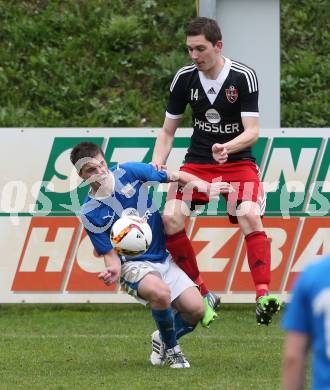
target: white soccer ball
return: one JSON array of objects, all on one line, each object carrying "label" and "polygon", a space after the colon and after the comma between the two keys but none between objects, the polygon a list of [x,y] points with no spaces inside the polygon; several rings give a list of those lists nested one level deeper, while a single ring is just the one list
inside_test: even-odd
[{"label": "white soccer ball", "polygon": [[118,219],[113,225],[111,229],[110,235],[110,239],[113,246],[118,253],[124,256],[132,257],[141,255],[147,251],[150,246],[152,239],[152,232],[150,227],[148,223],[136,218],[132,217],[125,216]]}]

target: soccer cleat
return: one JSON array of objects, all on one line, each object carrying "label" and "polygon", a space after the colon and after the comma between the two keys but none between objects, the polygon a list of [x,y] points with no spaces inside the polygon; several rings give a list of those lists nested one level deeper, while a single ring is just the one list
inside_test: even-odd
[{"label": "soccer cleat", "polygon": [[190,365],[188,361],[185,357],[179,345],[176,345],[176,346],[170,349],[166,350],[166,363],[172,368],[188,368],[191,366]]},{"label": "soccer cleat", "polygon": [[260,296],[256,302],[256,318],[258,325],[267,325],[267,326],[271,323],[273,315],[279,311],[281,307],[282,304],[278,297],[274,295],[263,295],[265,296]]},{"label": "soccer cleat", "polygon": [[151,337],[152,351],[150,357],[150,362],[154,365],[164,366],[166,359],[164,344],[161,339],[159,330],[155,330],[157,331],[153,332]]},{"label": "soccer cleat", "polygon": [[206,295],[203,299],[204,307],[204,316],[200,322],[203,327],[207,328],[210,326],[211,322],[213,322],[218,315],[217,314],[214,310],[213,307],[210,306],[207,296]]},{"label": "soccer cleat", "polygon": [[208,294],[204,296],[207,298],[209,306],[214,310],[216,310],[220,304],[221,302],[221,300],[219,296],[212,292],[208,292]]}]

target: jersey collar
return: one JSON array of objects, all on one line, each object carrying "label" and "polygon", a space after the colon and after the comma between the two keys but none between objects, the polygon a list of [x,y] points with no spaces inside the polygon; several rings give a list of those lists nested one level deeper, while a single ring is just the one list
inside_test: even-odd
[{"label": "jersey collar", "polygon": [[[224,58],[225,62],[223,67],[218,76],[217,79],[213,80],[209,79],[205,76],[203,72],[200,71],[198,72],[201,84],[207,97],[211,104],[213,104],[221,89],[230,71],[231,65],[232,64],[231,60],[225,57]],[[211,94],[207,93],[211,88],[214,92]]]}]

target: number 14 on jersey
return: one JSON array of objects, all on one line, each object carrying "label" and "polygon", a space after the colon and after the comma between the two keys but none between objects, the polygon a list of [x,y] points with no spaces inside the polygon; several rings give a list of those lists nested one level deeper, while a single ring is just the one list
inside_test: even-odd
[{"label": "number 14 on jersey", "polygon": [[196,100],[197,102],[198,98],[198,89],[195,89],[195,91],[192,87],[191,90],[191,101]]}]

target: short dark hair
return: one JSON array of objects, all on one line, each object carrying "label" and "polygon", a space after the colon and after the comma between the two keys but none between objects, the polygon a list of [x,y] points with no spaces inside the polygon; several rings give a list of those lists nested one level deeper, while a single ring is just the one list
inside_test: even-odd
[{"label": "short dark hair", "polygon": [[191,36],[204,35],[206,39],[215,45],[217,41],[222,41],[222,34],[219,26],[216,20],[205,17],[196,17],[188,23],[185,30],[186,36]]},{"label": "short dark hair", "polygon": [[88,157],[93,158],[99,154],[101,154],[104,158],[104,154],[101,148],[96,144],[92,142],[84,141],[76,145],[75,145],[70,154],[70,159],[72,164],[75,165],[80,159]]}]

